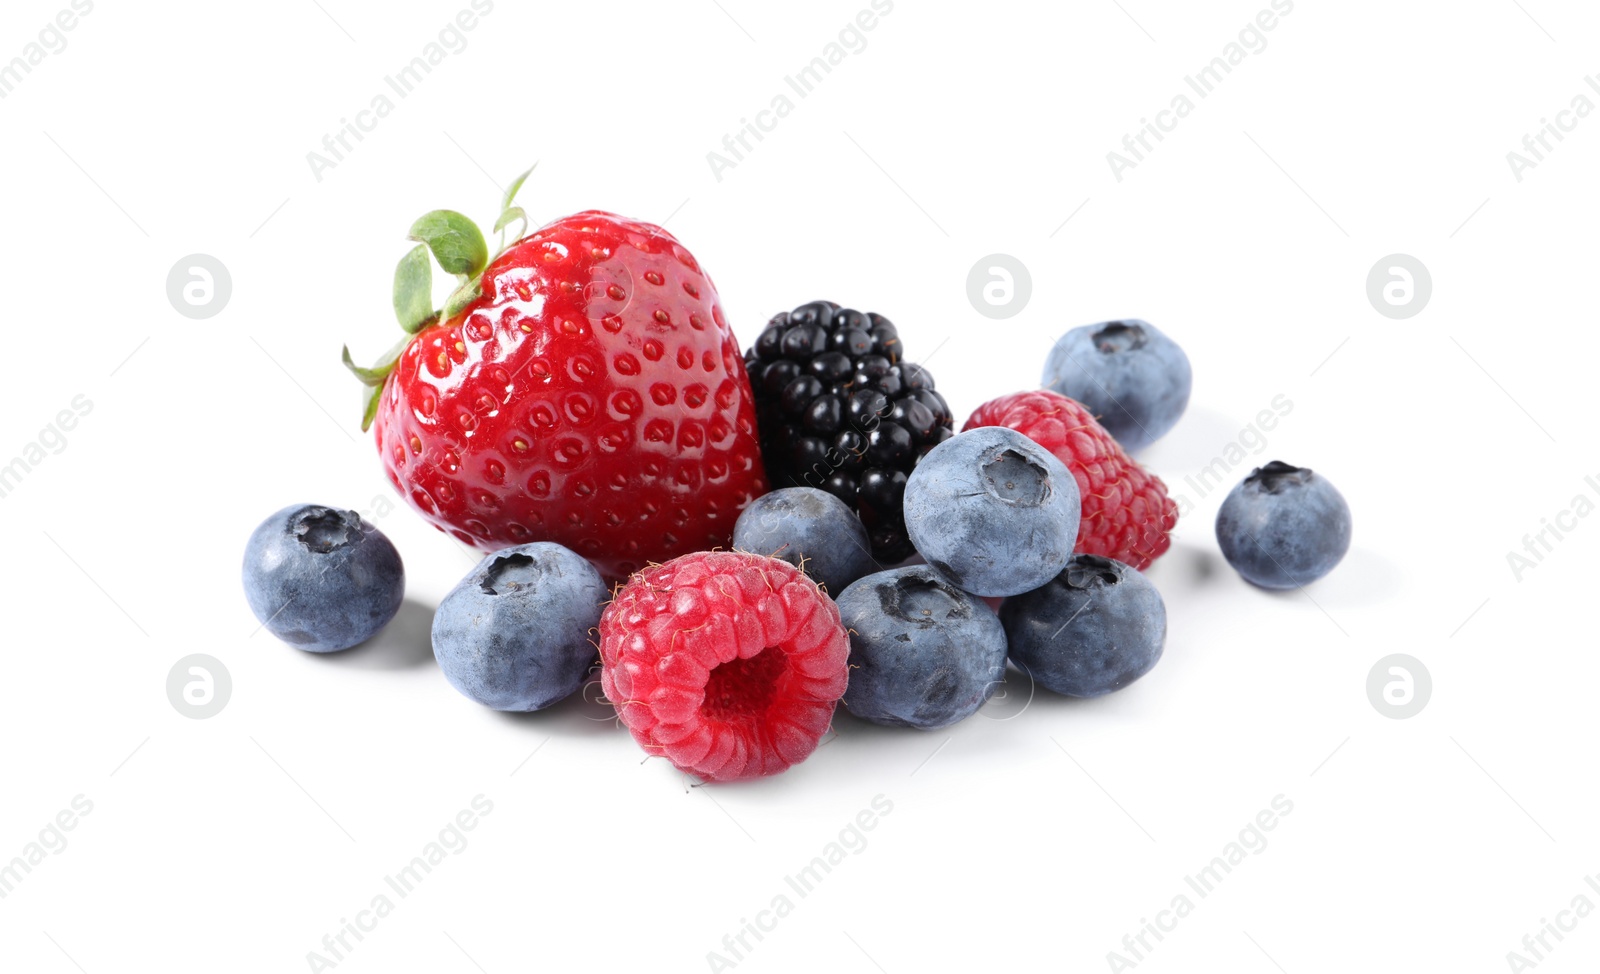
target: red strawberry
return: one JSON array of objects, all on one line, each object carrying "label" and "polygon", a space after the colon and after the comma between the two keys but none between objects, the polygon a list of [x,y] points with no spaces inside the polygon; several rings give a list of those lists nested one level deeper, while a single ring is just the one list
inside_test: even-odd
[{"label": "red strawberry", "polygon": [[[729,544],[737,513],[767,489],[756,436],[752,396],[738,344],[726,322],[713,284],[691,254],[662,228],[592,210],[558,220],[507,247],[491,261],[479,229],[458,213],[436,210],[413,225],[411,238],[422,241],[396,268],[395,309],[409,336],[375,369],[351,369],[372,388],[364,427],[375,420],[378,451],[393,484],[426,518],[464,542],[487,550],[544,539],[572,548],[613,579],[686,552]],[[441,312],[432,312],[428,251],[463,283]],[[510,203],[521,179],[508,192],[497,230],[525,215]]]},{"label": "red strawberry", "polygon": [[1082,514],[1075,552],[1111,557],[1141,571],[1169,548],[1168,534],[1177,522],[1177,506],[1168,497],[1164,483],[1132,460],[1082,404],[1055,392],[1044,390],[1002,396],[978,407],[963,427],[1004,426],[1024,434],[1057,457],[1074,474],[1082,500]]}]

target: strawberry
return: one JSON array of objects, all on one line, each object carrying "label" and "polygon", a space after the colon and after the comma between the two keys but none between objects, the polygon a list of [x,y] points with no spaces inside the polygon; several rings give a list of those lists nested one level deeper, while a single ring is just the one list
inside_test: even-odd
[{"label": "strawberry", "polygon": [[[738,512],[767,489],[756,436],[753,399],[738,344],[726,321],[714,286],[693,256],[665,229],[598,210],[559,219],[505,247],[491,260],[481,231],[460,213],[440,210],[418,219],[410,234],[419,244],[401,260],[395,276],[394,309],[408,336],[373,369],[355,367],[346,348],[344,361],[370,389],[363,427],[375,426],[378,451],[392,484],[431,522],[464,542],[487,550],[534,541],[555,541],[585,556],[612,580],[690,551],[728,545]],[[440,313],[432,310],[429,253],[462,283]],[[508,189],[496,231],[527,217],[512,201],[526,174]]]}]

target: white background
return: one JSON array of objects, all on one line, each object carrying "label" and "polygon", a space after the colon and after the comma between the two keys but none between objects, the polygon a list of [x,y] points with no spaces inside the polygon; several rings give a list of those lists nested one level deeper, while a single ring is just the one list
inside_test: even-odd
[{"label": "white background", "polygon": [[[1577,895],[1600,862],[1595,835],[1593,578],[1600,519],[1585,519],[1518,581],[1506,555],[1593,489],[1594,233],[1600,119],[1586,118],[1519,182],[1505,158],[1600,72],[1600,12],[1577,2],[1380,3],[1303,0],[1139,165],[1116,180],[1105,158],[1248,25],[1268,2],[895,3],[853,52],[720,182],[705,159],[865,8],[867,2],[497,3],[454,53],[319,182],[306,159],[467,3],[100,3],[0,103],[7,316],[0,463],[22,452],[81,393],[93,411],[1,501],[6,665],[0,681],[0,862],[18,854],[78,794],[94,809],[0,904],[0,966],[13,971],[295,971],[480,793],[494,808],[453,854],[339,963],[338,971],[708,970],[713,949],[745,971],[1105,970],[1124,936],[1187,891],[1195,907],[1138,965],[1141,972],[1491,971]],[[389,279],[411,219],[443,205],[492,221],[500,185],[538,159],[521,199],[538,222],[591,206],[666,224],[715,276],[731,323],[747,344],[771,313],[820,296],[892,316],[962,418],[987,397],[1036,385],[1045,350],[1065,328],[1115,316],[1145,316],[1185,345],[1197,377],[1188,416],[1142,459],[1195,505],[1152,573],[1171,615],[1165,660],[1136,686],[1094,703],[1040,698],[1008,721],[978,715],[945,734],[882,730],[849,718],[809,762],[771,781],[693,789],[585,701],[515,718],[474,707],[441,679],[427,647],[428,612],[473,560],[390,497],[338,347],[370,360],[394,340]],[[408,562],[408,607],[377,643],[330,659],[305,655],[258,634],[237,582],[243,540],[265,514],[303,500],[374,512]],[[1294,408],[1229,480],[1274,457],[1313,467],[1337,483],[1354,508],[1355,544],[1339,571],[1303,593],[1253,591],[1220,562],[1211,526],[1221,496],[1185,486],[1281,393]],[[1414,254],[1433,274],[1432,302],[1406,321],[1380,316],[1365,296],[1368,269],[1390,253]],[[191,720],[167,701],[167,670],[191,652],[217,656],[232,674],[233,698],[217,717]],[[1433,699],[1417,717],[1390,720],[1368,702],[1367,671],[1396,651],[1419,657],[1433,676]],[[1018,317],[994,322],[967,304],[968,269],[998,251],[1031,269],[1033,297]],[[189,320],[167,303],[167,272],[195,252],[230,268],[232,300],[216,318]],[[1203,901],[1183,884],[1279,794],[1294,804],[1268,840]],[[784,885],[880,794],[893,805],[861,847],[802,900]],[[66,3],[14,0],[0,10],[0,62],[20,54]],[[1589,916],[1549,952],[1539,971],[1589,971],[1600,958],[1600,918]],[[794,909],[738,959],[721,942],[787,891]]]}]

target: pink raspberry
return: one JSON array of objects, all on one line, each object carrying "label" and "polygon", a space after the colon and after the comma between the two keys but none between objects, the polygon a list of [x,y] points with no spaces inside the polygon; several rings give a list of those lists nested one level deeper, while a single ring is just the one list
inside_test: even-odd
[{"label": "pink raspberry", "polygon": [[665,756],[681,770],[707,780],[723,781],[778,773],[810,756],[825,734],[847,683],[848,636],[834,603],[804,573],[776,558],[738,552],[691,553],[634,574],[603,613],[599,626],[603,688],[630,732],[647,752]]}]

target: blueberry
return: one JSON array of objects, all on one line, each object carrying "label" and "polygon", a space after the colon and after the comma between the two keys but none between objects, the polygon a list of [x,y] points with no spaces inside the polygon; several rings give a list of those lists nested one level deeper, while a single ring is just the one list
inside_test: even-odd
[{"label": "blueberry", "polygon": [[1004,680],[1006,653],[1005,631],[994,613],[985,603],[948,583],[926,565],[915,565],[868,575],[845,589],[837,600],[843,622],[851,634],[850,679],[842,702],[853,715],[874,723],[928,730],[948,726],[973,714]]},{"label": "blueberry", "polygon": [[492,552],[443,599],[435,615],[432,630],[433,650],[445,677],[463,695],[495,710],[525,712],[546,708],[580,690],[598,656],[591,632],[596,628],[609,593],[598,571],[585,559],[565,547],[551,542],[536,542]]},{"label": "blueberry", "polygon": [[1043,374],[1043,386],[1084,404],[1129,453],[1145,448],[1169,431],[1182,416],[1190,398],[1192,380],[1191,363],[1178,345],[1148,322],[1136,320],[1106,322],[1075,328],[1059,339],[1049,354]]},{"label": "blueberry", "polygon": [[392,543],[375,527],[363,521],[357,513],[319,505],[295,505],[279,511],[258,525],[248,541],[243,562],[243,582],[247,600],[258,621],[277,638],[307,652],[334,652],[356,646],[376,634],[395,616],[403,599],[405,584],[404,564]]},{"label": "blueberry", "polygon": [[1232,490],[1221,506],[1216,523],[1216,535],[1225,558],[1247,581],[1266,589],[1290,589],[1311,583],[1329,573],[1349,550],[1353,522],[1347,502],[1332,484],[1308,468],[1298,468],[1280,461],[1273,461],[1255,470]]},{"label": "blueberry", "polygon": [[[776,557],[797,566],[831,593],[841,593],[848,585],[877,568],[866,529],[851,507],[834,494],[805,486],[775,490],[753,501],[737,519],[732,537],[735,549]],[[846,485],[854,489],[853,479]]]},{"label": "blueberry", "polygon": [[1059,694],[1077,697],[1096,697],[1120,689],[1147,673],[1161,657],[1166,637],[1166,611],[1160,594],[1142,574],[1121,562],[1094,555],[1076,554],[1061,573],[1041,588],[1006,600],[999,613],[1009,642],[1010,659],[1028,673],[1036,684]]},{"label": "blueberry", "polygon": [[909,536],[917,551],[950,583],[980,596],[1009,596],[1032,590],[1056,575],[1067,563],[1077,537],[1081,504],[1076,481],[1061,461],[1022,434],[1005,427],[980,427],[956,435],[930,450],[913,471],[905,488],[904,509]]}]

